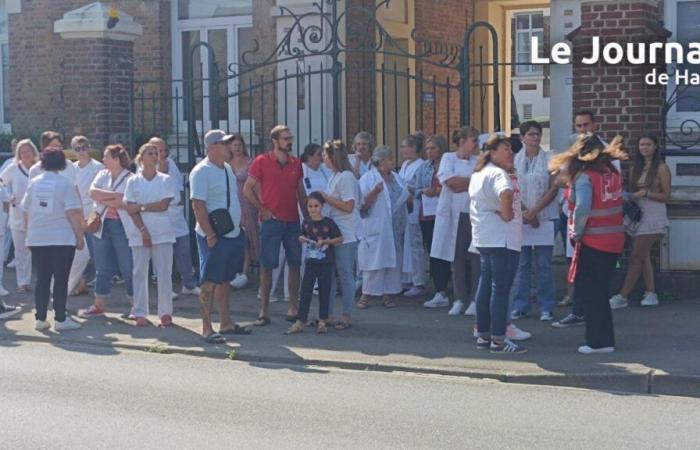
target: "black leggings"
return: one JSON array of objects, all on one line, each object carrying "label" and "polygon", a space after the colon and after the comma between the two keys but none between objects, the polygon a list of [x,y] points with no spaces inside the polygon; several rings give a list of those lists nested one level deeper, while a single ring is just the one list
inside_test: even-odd
[{"label": "black leggings", "polygon": [[[451,275],[451,263],[441,259],[430,257],[430,273],[436,292],[445,292]],[[420,221],[420,225],[422,232],[424,246],[430,254],[432,244],[435,221],[434,220],[424,221]]]},{"label": "black leggings", "polygon": [[331,277],[334,273],[335,269],[335,264],[319,263],[310,263],[307,261],[304,272],[301,289],[300,306],[296,319],[303,322],[307,322],[312,298],[314,286],[318,280],[319,296],[319,319],[324,321],[328,319],[329,304],[331,292],[330,291]]},{"label": "black leggings", "polygon": [[37,275],[35,290],[35,302],[36,312],[35,316],[37,320],[45,321],[47,317],[48,304],[51,296],[51,283],[52,277],[54,282],[53,289],[53,307],[56,321],[63,322],[66,318],[66,310],[68,281],[69,275],[75,252],[75,246],[39,246],[30,248]]}]

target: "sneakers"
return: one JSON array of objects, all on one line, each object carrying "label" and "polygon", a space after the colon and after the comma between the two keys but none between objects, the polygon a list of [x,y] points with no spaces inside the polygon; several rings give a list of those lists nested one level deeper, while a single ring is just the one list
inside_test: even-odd
[{"label": "sneakers", "polygon": [[583,345],[578,348],[578,352],[583,354],[606,353],[611,353],[615,351],[615,347],[607,347],[593,348],[587,345]]},{"label": "sneakers", "polygon": [[185,295],[199,296],[200,294],[200,288],[196,286],[195,287],[191,289],[184,286],[183,287],[180,294]]},{"label": "sneakers", "polygon": [[[269,298],[269,303],[274,303],[279,302],[279,298],[271,294]],[[259,301],[261,298],[260,290],[259,292],[258,290],[257,297]]]},{"label": "sneakers", "polygon": [[489,350],[489,349],[491,345],[491,341],[490,339],[486,339],[479,337],[477,337],[476,346],[477,350]]},{"label": "sneakers", "polygon": [[657,294],[653,292],[645,292],[643,298],[640,303],[641,306],[656,306],[659,304],[659,300]]},{"label": "sneakers", "polygon": [[4,302],[0,302],[0,320],[5,320],[15,316],[21,313],[21,309],[19,307],[6,305]]},{"label": "sneakers", "polygon": [[511,314],[510,316],[511,320],[516,320],[521,319],[527,317],[527,313],[514,310]]},{"label": "sneakers", "polygon": [[560,321],[556,321],[552,323],[552,327],[559,328],[564,328],[577,326],[581,326],[585,325],[585,318],[582,316],[577,316],[572,313],[568,315]]},{"label": "sneakers", "polygon": [[240,273],[239,272],[231,282],[231,286],[237,289],[240,289],[246,286],[248,282],[248,278],[246,274]]},{"label": "sneakers", "polygon": [[13,259],[13,260],[9,262],[6,266],[6,267],[11,268],[16,268],[16,259]]},{"label": "sneakers", "polygon": [[573,302],[570,296],[568,295],[567,295],[564,297],[558,302],[557,303],[558,306],[563,307],[570,306]]},{"label": "sneakers", "polygon": [[93,278],[93,279],[87,282],[86,285],[88,287],[93,287],[94,289],[96,282],[96,278]]},{"label": "sneakers", "polygon": [[403,293],[403,296],[408,297],[418,297],[424,294],[425,289],[421,286],[413,286]]},{"label": "sneakers", "polygon": [[552,321],[553,319],[552,313],[550,312],[542,312],[540,315],[540,321]]},{"label": "sneakers", "polygon": [[45,331],[49,329],[50,327],[50,323],[46,320],[36,320],[35,323],[35,330],[40,331]]},{"label": "sneakers", "polygon": [[515,354],[522,354],[527,352],[527,349],[512,342],[508,339],[506,339],[500,343],[492,341],[490,345],[490,352],[504,354],[502,353]]},{"label": "sneakers", "polygon": [[0,286],[0,296],[8,296],[9,294],[9,293],[1,284]]},{"label": "sneakers", "polygon": [[175,300],[178,299],[179,295],[177,292],[171,292],[171,300]]},{"label": "sneakers", "polygon": [[147,318],[145,317],[137,317],[135,318],[136,326],[139,327],[145,327],[149,325],[149,322]]},{"label": "sneakers", "polygon": [[173,323],[172,317],[170,315],[166,314],[160,318],[160,327],[167,327],[172,325]]},{"label": "sneakers", "polygon": [[515,325],[511,323],[507,327],[506,331],[506,335],[507,339],[515,341],[522,341],[530,339],[532,336],[532,334],[526,331],[520,329]]},{"label": "sneakers", "polygon": [[70,317],[66,317],[66,319],[62,322],[56,321],[54,325],[54,330],[58,332],[68,331],[78,329],[81,327],[81,324],[72,320]]},{"label": "sneakers", "polygon": [[449,306],[449,301],[447,297],[443,294],[439,292],[437,292],[434,297],[430,300],[423,303],[424,308],[438,308],[445,307]]},{"label": "sneakers", "polygon": [[105,312],[103,309],[99,308],[93,304],[88,309],[83,311],[79,313],[79,317],[84,318],[89,318],[94,317],[103,316]]},{"label": "sneakers", "polygon": [[609,301],[611,309],[618,309],[625,308],[629,305],[627,299],[620,294],[617,294],[612,297],[611,297]]},{"label": "sneakers", "polygon": [[461,313],[462,309],[464,306],[463,302],[460,300],[455,300],[451,308],[448,312],[448,315],[454,316],[462,314]]},{"label": "sneakers", "polygon": [[476,306],[475,302],[471,301],[464,314],[466,316],[475,316],[476,314]]},{"label": "sneakers", "polygon": [[116,284],[117,285],[123,285],[125,282],[123,278],[119,275],[114,275],[112,278],[112,283]]}]

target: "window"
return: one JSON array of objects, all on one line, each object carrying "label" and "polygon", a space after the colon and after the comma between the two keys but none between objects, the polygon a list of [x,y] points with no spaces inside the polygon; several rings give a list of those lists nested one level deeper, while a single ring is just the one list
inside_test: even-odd
[{"label": "window", "polygon": [[[700,18],[700,1],[677,1],[675,20],[676,18],[675,40],[685,46],[692,42],[700,42],[700,28],[698,25],[698,18]],[[684,96],[680,98],[676,106],[678,112],[697,112],[700,108],[700,86],[690,86],[684,92]],[[693,73],[700,73],[700,67],[688,64],[682,68],[687,69]]]},{"label": "window", "polygon": [[530,75],[543,73],[540,66],[527,65],[531,62],[531,43],[533,37],[537,37],[539,41],[538,53],[543,57],[544,41],[544,16],[543,12],[534,12],[515,14],[516,65],[516,75]]},{"label": "window", "polygon": [[8,18],[5,0],[0,0],[0,89],[0,128],[8,130],[10,121],[10,106],[9,71],[9,64],[8,25]]},{"label": "window", "polygon": [[227,17],[252,14],[252,0],[178,0],[178,16],[179,20],[208,18]]}]

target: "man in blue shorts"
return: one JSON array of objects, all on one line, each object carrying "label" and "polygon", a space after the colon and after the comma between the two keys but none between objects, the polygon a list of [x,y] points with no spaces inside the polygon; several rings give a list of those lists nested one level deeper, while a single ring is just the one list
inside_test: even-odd
[{"label": "man in blue shorts", "polygon": [[[229,310],[230,281],[242,270],[245,248],[245,236],[240,227],[241,212],[237,191],[236,179],[229,164],[225,162],[226,150],[225,143],[234,137],[221,130],[211,130],[205,136],[207,156],[193,168],[189,176],[192,206],[197,224],[195,229],[198,247],[200,264],[200,301],[203,324],[203,337],[207,342],[217,344],[225,342],[224,334],[250,334],[250,330],[240,326],[231,321]],[[215,296],[219,307],[220,319],[220,332],[214,332],[211,321],[211,309]],[[228,215],[229,221],[221,216]]]}]

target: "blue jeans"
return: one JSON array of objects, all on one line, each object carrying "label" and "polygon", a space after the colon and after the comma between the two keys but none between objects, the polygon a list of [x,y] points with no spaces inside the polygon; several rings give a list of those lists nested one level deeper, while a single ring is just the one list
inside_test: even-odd
[{"label": "blue jeans", "polygon": [[83,274],[83,278],[87,281],[91,280],[95,277],[94,246],[94,241],[97,239],[94,235],[86,233],[85,238],[86,245],[90,256],[90,260]]},{"label": "blue jeans", "polygon": [[356,289],[354,269],[359,241],[349,243],[340,245],[335,247],[335,264],[338,276],[336,280],[336,275],[331,277],[331,281],[329,311],[329,316],[333,316],[335,307],[337,279],[340,279],[342,305],[343,307],[342,314],[349,317],[353,309]]},{"label": "blue jeans", "polygon": [[290,267],[300,267],[301,263],[302,249],[299,237],[301,234],[301,228],[299,222],[285,222],[275,219],[270,219],[262,222],[260,231],[261,249],[261,267],[267,269],[274,269],[278,267],[279,263],[280,246],[284,246],[287,263]]},{"label": "blue jeans", "polygon": [[551,267],[553,250],[553,246],[536,246],[532,247],[523,247],[520,256],[516,280],[516,290],[513,302],[513,310],[519,312],[527,312],[530,307],[530,293],[532,273],[532,261],[534,253],[536,268],[537,296],[540,313],[551,313],[555,307],[554,290],[554,281]]},{"label": "blue jeans", "polygon": [[121,220],[115,219],[104,219],[102,234],[101,238],[94,237],[93,248],[95,258],[96,276],[95,293],[96,297],[106,298],[110,296],[111,292],[111,281],[112,277],[115,273],[119,272],[124,280],[127,293],[128,296],[133,297],[133,291],[132,272],[133,262],[131,249],[128,244],[128,240],[123,226]]},{"label": "blue jeans", "polygon": [[173,257],[177,270],[180,275],[183,287],[191,290],[197,286],[197,281],[195,277],[194,269],[192,263],[192,259],[190,245],[190,234],[176,238],[177,239],[173,247]]},{"label": "blue jeans", "polygon": [[519,253],[504,247],[500,248],[485,248],[481,247],[477,249],[480,253],[481,273],[476,297],[477,319],[477,332],[479,337],[501,340],[505,339],[506,329],[508,316],[509,296],[518,267]]}]

